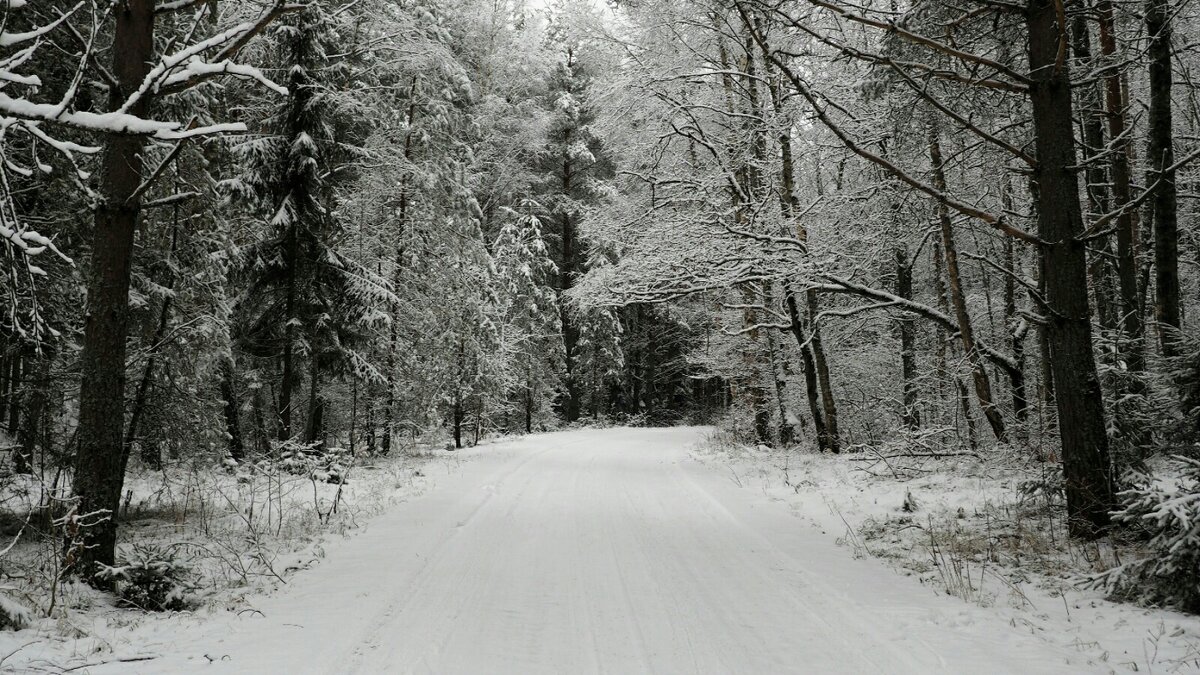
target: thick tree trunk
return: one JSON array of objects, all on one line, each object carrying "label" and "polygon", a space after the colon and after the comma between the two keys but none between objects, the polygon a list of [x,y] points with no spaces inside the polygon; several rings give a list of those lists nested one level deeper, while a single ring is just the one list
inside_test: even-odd
[{"label": "thick tree trunk", "polygon": [[[989,376],[975,343],[973,329],[962,286],[952,222],[946,204],[939,202],[937,208],[949,295],[958,325],[960,341],[972,369],[972,375],[976,397],[996,439],[1002,441],[1007,438],[1004,418],[993,398]],[[937,126],[930,124],[928,131],[929,152],[932,166],[934,187],[943,193],[947,190]]]},{"label": "thick tree trunk", "polygon": [[1146,24],[1149,41],[1148,53],[1149,59],[1148,165],[1147,186],[1152,190],[1155,266],[1155,318],[1160,327],[1160,342],[1164,356],[1172,357],[1178,354],[1177,340],[1172,333],[1181,328],[1181,320],[1178,257],[1177,186],[1173,146],[1172,113],[1172,3],[1168,0],[1147,0],[1145,10]]},{"label": "thick tree trunk", "polygon": [[1067,27],[1060,24],[1055,0],[1030,0],[1026,17],[1029,35],[1030,85],[1037,164],[1034,173],[1037,189],[1038,235],[1045,243],[1043,247],[1046,299],[1050,308],[1047,336],[1056,395],[1068,510],[1068,531],[1075,537],[1096,537],[1106,529],[1115,500],[1102,396],[1094,358],[1088,301],[1086,246],[1079,238],[1084,230],[1076,173],[1072,99],[1068,64],[1061,59],[1060,46]]},{"label": "thick tree trunk", "polygon": [[[111,565],[115,557],[116,519],[123,482],[123,461],[126,341],[129,318],[128,298],[134,234],[140,211],[140,200],[132,199],[142,179],[144,137],[129,135],[110,135],[106,139],[100,177],[101,200],[96,210],[88,291],[88,308],[81,359],[81,384],[77,452],[73,488],[78,516],[107,511],[108,519],[81,530],[82,545],[70,548],[68,564],[89,579],[97,563]],[[115,24],[111,70],[119,86],[110,92],[110,104],[114,109],[141,84],[154,60],[154,0],[127,0],[112,7]],[[148,97],[144,97],[128,111],[141,117],[147,112]]]}]

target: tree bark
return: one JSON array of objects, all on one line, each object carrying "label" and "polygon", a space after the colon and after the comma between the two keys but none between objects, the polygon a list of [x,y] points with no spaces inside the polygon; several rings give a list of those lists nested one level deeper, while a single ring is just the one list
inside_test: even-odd
[{"label": "tree bark", "polygon": [[8,383],[9,387],[9,404],[7,414],[7,428],[9,432],[15,434],[19,429],[21,414],[21,403],[23,395],[23,375],[25,356],[23,346],[18,346],[11,360],[11,366]]},{"label": "tree bark", "polygon": [[464,412],[461,399],[461,392],[456,389],[453,403],[452,416],[454,445],[456,449],[462,449],[462,425],[464,418]]},{"label": "tree bark", "polygon": [[[101,199],[95,213],[91,265],[88,287],[88,307],[81,358],[81,383],[77,453],[73,488],[78,516],[107,511],[108,519],[84,529],[80,534],[84,547],[76,547],[69,565],[90,580],[97,564],[113,565],[115,555],[116,519],[123,482],[123,461],[126,341],[129,318],[128,298],[133,241],[141,204],[133,198],[142,179],[145,138],[134,135],[111,135],[106,138],[100,176]],[[154,60],[154,0],[127,0],[112,7],[115,24],[111,71],[119,84],[109,93],[112,110],[141,85]],[[149,97],[142,97],[128,112],[138,116],[146,115]]]},{"label": "tree bark", "polygon": [[305,441],[310,444],[317,443],[322,447],[324,443],[324,404],[319,394],[320,378],[320,372],[314,355],[310,376],[310,385],[306,419]]},{"label": "tree bark", "polygon": [[[776,428],[777,440],[781,446],[786,447],[794,444],[795,431],[791,423],[791,416],[788,411],[787,390],[787,382],[785,374],[781,371],[782,367],[782,361],[778,354],[776,340],[773,331],[769,330],[765,333],[768,357],[779,419]],[[771,306],[775,306],[778,298],[772,285],[772,292],[767,296]]]},{"label": "tree bark", "polygon": [[39,439],[45,434],[50,404],[51,368],[53,361],[53,351],[49,345],[44,345],[40,354],[32,355],[25,368],[23,405],[24,413],[16,436],[20,446],[14,450],[14,472],[21,474],[31,474],[33,470],[33,463]]},{"label": "tree bark", "polygon": [[838,414],[832,386],[830,372],[824,350],[819,327],[814,320],[819,312],[816,291],[810,288],[806,293],[806,301],[808,313],[808,320],[811,326],[810,348],[820,390],[825,419],[827,438],[826,447],[835,454],[840,452],[840,434],[838,424]]},{"label": "tree bark", "polygon": [[[564,296],[574,285],[578,270],[575,224],[570,211],[564,211],[560,214],[561,224],[561,257],[559,271],[560,292],[559,296],[560,316],[564,347],[564,388],[561,409],[567,423],[578,421],[580,415],[581,405],[577,370],[579,333],[580,328]],[[561,187],[563,196],[569,196],[573,188],[573,174],[571,158],[564,156],[562,168]]]},{"label": "tree bark", "polygon": [[1152,190],[1155,266],[1155,316],[1160,328],[1160,342],[1164,356],[1171,357],[1178,355],[1177,338],[1172,334],[1181,328],[1181,318],[1178,261],[1178,227],[1176,173],[1172,166],[1175,162],[1173,146],[1172,113],[1172,3],[1168,0],[1146,0],[1145,19],[1149,41],[1148,54],[1149,58],[1148,165],[1147,186]]},{"label": "tree bark", "polygon": [[[907,429],[916,430],[920,425],[920,414],[918,408],[917,368],[915,340],[915,318],[906,313],[896,318],[900,344],[902,387],[902,409],[901,420]],[[913,293],[912,266],[908,258],[907,246],[902,243],[895,247],[896,296],[911,300]]]},{"label": "tree bark", "polygon": [[[1002,441],[1006,440],[1006,430],[1003,415],[994,401],[989,377],[975,342],[973,329],[962,286],[958,263],[958,257],[952,222],[946,205],[939,202],[937,208],[949,295],[958,324],[960,341],[972,369],[972,375],[976,397],[996,439]],[[932,123],[928,130],[928,141],[933,174],[933,186],[943,194],[947,190],[938,130]]]},{"label": "tree bark", "polygon": [[[389,345],[387,359],[386,395],[383,413],[383,429],[381,443],[381,454],[386,455],[390,452],[394,430],[395,405],[396,401],[396,356],[398,344],[398,335],[399,315],[397,307],[389,327]],[[404,175],[400,184],[400,190],[396,255],[393,271],[393,285],[397,291],[401,288],[404,250],[403,241],[407,227],[409,203],[408,188],[408,176]],[[406,123],[407,130],[404,141],[404,157],[407,162],[412,160],[413,144],[412,127],[415,121],[417,110],[415,92],[418,81],[414,76],[409,85],[409,104]]]},{"label": "tree bark", "polygon": [[820,399],[820,393],[815,363],[810,345],[806,338],[802,319],[794,293],[790,286],[785,291],[785,299],[791,328],[801,352],[807,399],[811,416],[813,417],[815,431],[819,451],[832,450],[829,446],[829,436]]},{"label": "tree bark", "polygon": [[532,377],[526,382],[524,401],[524,425],[525,433],[528,434],[532,432],[533,395],[532,397],[533,390]]},{"label": "tree bark", "polygon": [[1088,298],[1086,246],[1079,238],[1084,230],[1075,165],[1072,97],[1068,64],[1060,58],[1067,27],[1060,23],[1055,0],[1029,0],[1026,17],[1029,38],[1030,94],[1037,164],[1034,170],[1038,231],[1043,247],[1046,298],[1049,308],[1047,339],[1056,394],[1068,512],[1068,529],[1072,536],[1088,538],[1099,536],[1109,525],[1109,513],[1116,503],[1110,462],[1102,395],[1094,359]]},{"label": "tree bark", "polygon": [[[1028,419],[1028,398],[1024,373],[1025,359],[1025,339],[1028,323],[1017,314],[1015,277],[1020,275],[1020,266],[1015,253],[1015,243],[1012,237],[1005,237],[1004,242],[1005,267],[1010,272],[1005,275],[1004,304],[1005,321],[1010,337],[1010,343],[1016,368],[1010,375],[1014,413],[1019,425],[1018,434],[1024,436],[1026,423]],[[1006,183],[1005,196],[1008,202],[1008,187]]]},{"label": "tree bark", "polygon": [[223,400],[223,415],[228,436],[227,449],[231,458],[240,463],[245,457],[245,451],[241,430],[239,404],[235,379],[235,365],[231,355],[223,355],[219,363],[220,393]]},{"label": "tree bark", "polygon": [[[1113,199],[1111,208],[1123,210],[1116,220],[1117,263],[1122,332],[1127,342],[1125,349],[1128,368],[1134,372],[1144,371],[1144,332],[1139,294],[1137,250],[1138,242],[1138,211],[1127,207],[1131,200],[1131,146],[1126,131],[1127,106],[1121,73],[1113,67],[1104,77],[1105,105],[1109,136],[1113,145],[1109,152],[1109,160]],[[1117,53],[1112,0],[1101,0],[1097,5],[1101,54],[1106,63],[1113,64]]]},{"label": "tree bark", "polygon": [[297,290],[298,238],[294,224],[289,226],[286,248],[288,258],[287,267],[287,288],[285,306],[284,344],[280,359],[281,367],[280,389],[276,409],[278,429],[278,440],[282,442],[292,439],[292,397],[296,378],[295,351],[296,318]]},{"label": "tree bark", "polygon": [[[1082,125],[1082,160],[1086,164],[1085,189],[1092,218],[1099,218],[1110,210],[1109,183],[1105,163],[1098,158],[1104,148],[1103,111],[1099,81],[1082,85],[1077,89]],[[1089,269],[1097,315],[1101,327],[1108,331],[1116,329],[1119,324],[1117,294],[1113,286],[1108,260],[1112,255],[1110,237],[1105,236],[1093,244],[1098,250],[1091,252],[1092,258]],[[1072,20],[1072,49],[1083,70],[1090,71],[1097,66],[1092,53],[1090,33],[1086,16],[1077,13]]]},{"label": "tree bark", "polygon": [[[807,399],[819,449],[823,451],[838,452],[837,410],[828,376],[828,369],[815,324],[812,341],[806,337],[803,320],[792,283],[784,281],[785,302],[792,331],[800,348]],[[795,192],[795,163],[790,126],[786,126],[779,133],[781,170],[779,179],[781,207],[785,219],[791,220],[796,238],[807,245],[808,233],[804,224],[794,217],[799,208]],[[773,108],[776,114],[783,114],[782,96],[779,83],[768,62],[764,69],[774,85],[770,88]],[[818,309],[816,292],[809,290],[806,294],[806,309],[813,317]],[[823,383],[819,372],[823,369],[827,373]]]}]

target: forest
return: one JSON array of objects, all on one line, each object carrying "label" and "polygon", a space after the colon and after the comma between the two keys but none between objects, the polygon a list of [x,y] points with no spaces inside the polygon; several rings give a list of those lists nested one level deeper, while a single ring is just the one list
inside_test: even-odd
[{"label": "forest", "polygon": [[[118,585],[133,490],[157,474],[248,483],[284,473],[311,481],[319,521],[331,518],[352,468],[415,452],[452,452],[505,436],[583,427],[705,425],[750,448],[934,464],[967,456],[1033,472],[1074,542],[1157,552],[1092,581],[1121,598],[1200,611],[1200,264],[1200,5],[1185,0],[619,0],[0,0],[0,485],[9,539],[41,540],[37,563],[48,589],[75,577],[104,590]],[[317,486],[338,491],[323,517]]]}]

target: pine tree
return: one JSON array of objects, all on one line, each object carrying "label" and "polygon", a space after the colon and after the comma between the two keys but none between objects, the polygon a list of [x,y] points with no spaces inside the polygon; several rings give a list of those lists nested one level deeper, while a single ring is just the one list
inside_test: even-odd
[{"label": "pine tree", "polygon": [[502,343],[511,374],[510,401],[519,411],[525,433],[533,431],[534,419],[550,404],[558,386],[564,352],[557,295],[552,285],[557,269],[549,255],[537,216],[519,216],[503,226],[493,248],[499,275],[499,291],[507,307],[504,316]]}]

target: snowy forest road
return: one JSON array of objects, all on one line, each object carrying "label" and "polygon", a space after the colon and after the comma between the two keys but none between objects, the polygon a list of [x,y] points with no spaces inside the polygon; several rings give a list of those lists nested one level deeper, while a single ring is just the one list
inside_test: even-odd
[{"label": "snowy forest road", "polygon": [[218,616],[193,635],[176,634],[144,647],[166,655],[153,661],[119,664],[121,672],[357,673],[1072,673],[1071,655],[1013,627],[999,617],[895,574],[875,561],[860,559],[729,473],[694,460],[689,450],[704,432],[698,429],[611,429],[545,434],[467,451],[473,456],[426,494],[376,519],[365,533],[339,545],[316,569],[296,575],[281,592],[256,604],[261,613]]}]

